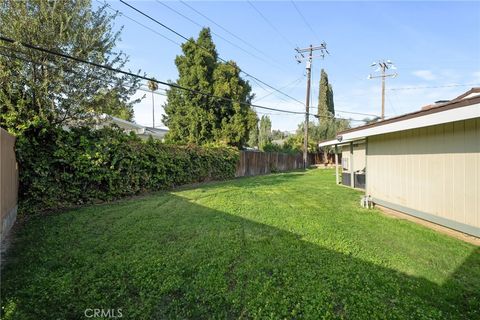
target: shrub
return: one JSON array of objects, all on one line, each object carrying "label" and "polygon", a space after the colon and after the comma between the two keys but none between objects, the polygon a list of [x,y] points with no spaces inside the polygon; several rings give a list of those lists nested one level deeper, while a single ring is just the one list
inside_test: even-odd
[{"label": "shrub", "polygon": [[17,139],[17,157],[20,168],[19,211],[26,214],[96,202],[108,201],[145,192],[165,189],[185,184],[215,180],[222,180],[234,177],[238,154],[236,150],[225,147],[208,147],[168,145],[154,139],[142,140],[134,134],[126,134],[121,129],[112,127],[98,130],[92,130],[88,128],[77,128],[67,131],[61,129],[45,130],[38,132],[28,132]]},{"label": "shrub", "polygon": [[294,147],[285,143],[281,145],[274,143],[266,143],[263,149],[264,152],[275,152],[292,154],[296,154],[301,152],[301,150]]}]

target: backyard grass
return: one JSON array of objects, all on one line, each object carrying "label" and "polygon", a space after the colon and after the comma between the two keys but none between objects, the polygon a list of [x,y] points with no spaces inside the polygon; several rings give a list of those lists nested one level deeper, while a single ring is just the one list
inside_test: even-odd
[{"label": "backyard grass", "polygon": [[44,217],[32,218],[16,232],[1,277],[2,319],[85,319],[86,308],[121,309],[122,319],[191,319],[208,318],[227,319],[334,318],[359,319],[480,319],[480,252],[479,248],[407,221],[389,218],[374,210],[359,208],[360,192],[335,185],[334,171],[317,169],[308,171],[247,178],[161,193],[111,204],[93,206]]}]

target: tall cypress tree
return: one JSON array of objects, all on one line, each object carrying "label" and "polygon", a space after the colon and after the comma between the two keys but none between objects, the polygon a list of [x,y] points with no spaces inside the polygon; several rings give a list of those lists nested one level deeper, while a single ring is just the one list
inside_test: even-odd
[{"label": "tall cypress tree", "polygon": [[316,134],[317,137],[320,141],[323,140],[334,138],[338,132],[347,129],[349,126],[348,120],[335,119],[335,111],[334,104],[333,89],[331,85],[328,80],[328,75],[322,68],[321,73],[319,92],[318,103],[318,107],[319,125]]},{"label": "tall cypress tree", "polygon": [[[250,85],[240,77],[240,69],[233,61],[225,62],[220,62],[208,27],[201,30],[197,40],[192,38],[182,45],[183,54],[176,57],[175,63],[179,73],[178,84],[198,91],[221,97],[216,98],[172,88],[167,93],[168,100],[164,107],[166,114],[163,118],[163,123],[169,127],[167,140],[178,143],[189,143],[202,144],[212,142],[221,143],[241,147],[247,143],[249,132],[253,129],[257,122],[256,114],[251,107],[245,104],[250,102],[253,97]],[[229,101],[221,98],[230,99],[235,101]]]},{"label": "tall cypress tree", "polygon": [[332,87],[329,83],[327,74],[323,68],[321,74],[319,86],[318,109],[318,115],[322,117],[335,114],[334,105],[333,95],[333,91]]}]

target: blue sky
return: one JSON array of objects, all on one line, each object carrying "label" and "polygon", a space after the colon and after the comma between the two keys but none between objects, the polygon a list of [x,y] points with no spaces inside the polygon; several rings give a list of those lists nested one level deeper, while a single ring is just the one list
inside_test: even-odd
[{"label": "blue sky", "polygon": [[[330,54],[323,59],[314,59],[312,105],[316,107],[320,68],[327,70],[334,92],[336,110],[381,114],[380,79],[367,80],[367,76],[375,70],[369,64],[380,59],[391,59],[397,68],[398,77],[387,80],[386,115],[389,117],[413,111],[436,100],[451,99],[466,91],[474,84],[480,85],[480,2],[325,2],[321,1],[295,2],[307,23],[302,18],[290,1],[251,2],[273,24],[273,28],[246,2],[219,1],[211,2],[192,1],[186,3],[246,42],[242,42],[204,18],[180,2],[166,1],[166,5],[180,12],[202,26],[210,26],[213,32],[243,48],[248,53],[213,35],[220,57],[235,60],[242,69],[275,87],[279,88],[301,101],[305,101],[305,65],[295,62],[294,46],[303,47],[325,41]],[[126,18],[120,15],[115,22],[117,27],[124,26],[119,47],[130,56],[129,68],[142,71],[161,80],[176,80],[177,72],[174,63],[175,56],[181,53],[179,46]],[[187,37],[196,36],[201,28],[156,1],[127,1]],[[119,2],[107,2],[114,8],[180,44],[183,40]],[[257,104],[289,110],[304,111],[304,106],[276,93],[259,100]],[[273,128],[291,131],[303,120],[302,116],[271,113]],[[151,97],[149,93],[135,108],[135,119],[139,124],[152,125]],[[246,77],[259,99],[272,92],[267,88]],[[156,126],[160,123],[164,96],[155,96],[156,108]],[[338,112],[336,116],[359,119],[363,116]],[[355,126],[361,122],[352,122]]]}]

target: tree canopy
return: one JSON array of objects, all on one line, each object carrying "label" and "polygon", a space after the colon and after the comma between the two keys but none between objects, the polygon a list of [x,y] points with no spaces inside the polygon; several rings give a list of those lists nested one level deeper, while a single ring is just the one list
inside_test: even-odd
[{"label": "tree canopy", "polygon": [[264,150],[267,145],[271,143],[272,139],[271,130],[271,125],[272,127],[271,121],[268,115],[263,115],[260,120],[259,125],[258,145],[260,150]]},{"label": "tree canopy", "polygon": [[33,126],[63,125],[69,122],[92,120],[94,114],[107,113],[131,120],[133,113],[132,108],[135,101],[128,101],[138,86],[138,81],[132,77],[120,76],[114,72],[94,67],[22,46],[20,42],[26,43],[115,68],[123,68],[127,60],[126,55],[114,49],[121,33],[113,31],[113,20],[116,16],[107,13],[104,5],[93,11],[89,0],[63,1],[28,0],[24,1],[6,0],[0,6],[0,34],[17,42],[13,44],[3,42],[0,51],[0,124],[13,132],[20,133],[27,128]]},{"label": "tree canopy", "polygon": [[250,131],[255,129],[258,120],[256,114],[249,105],[253,97],[249,83],[240,77],[240,69],[234,61],[220,62],[209,28],[203,28],[196,40],[192,38],[182,45],[182,55],[177,56],[175,60],[179,75],[176,84],[204,93],[216,96],[214,97],[172,88],[167,91],[167,102],[164,106],[166,113],[163,118],[164,124],[170,128],[166,139],[173,142],[202,144],[211,143],[220,143],[239,147],[243,147],[248,142]]}]

